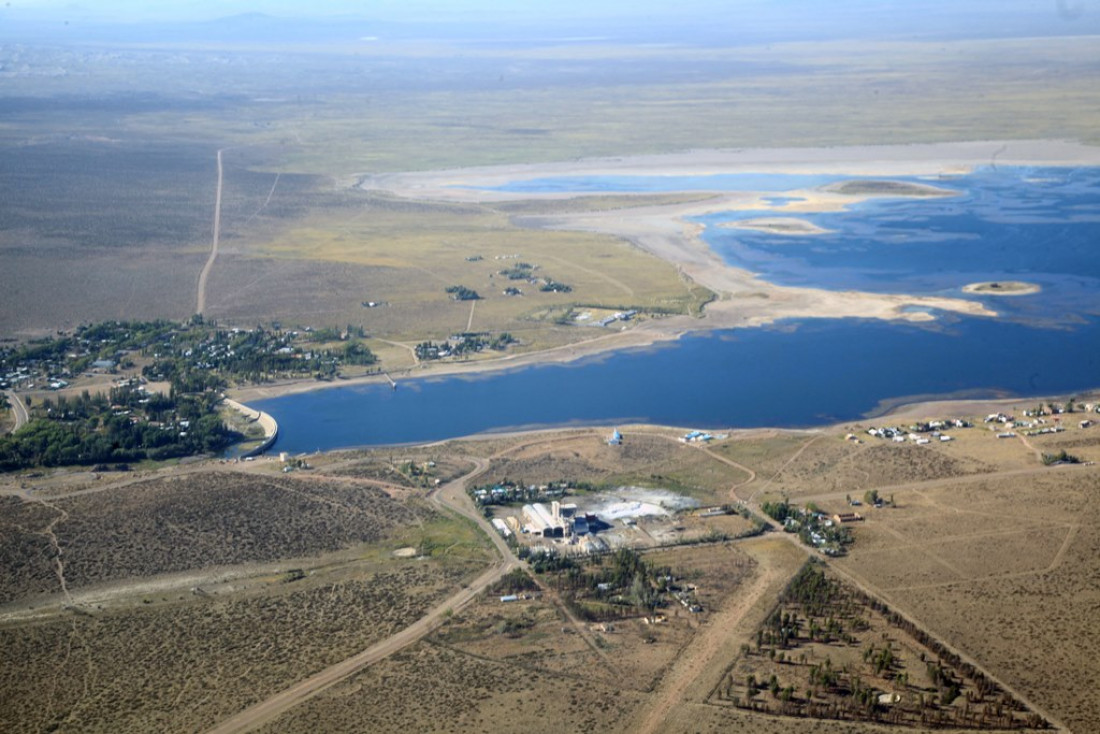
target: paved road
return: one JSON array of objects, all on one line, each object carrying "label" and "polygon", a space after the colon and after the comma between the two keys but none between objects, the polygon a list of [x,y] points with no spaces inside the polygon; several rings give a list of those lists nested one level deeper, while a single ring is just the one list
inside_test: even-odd
[{"label": "paved road", "polygon": [[217,154],[217,180],[216,195],[211,252],[200,274],[197,291],[196,314],[203,314],[206,306],[206,291],[208,278],[218,254],[220,234],[220,223],[223,182],[223,149],[218,149]]},{"label": "paved road", "polygon": [[475,468],[467,474],[440,487],[430,494],[431,501],[438,506],[473,520],[488,534],[501,554],[501,559],[463,589],[434,608],[420,620],[357,654],[342,661],[241,712],[210,730],[207,734],[238,734],[256,729],[274,720],[287,711],[308,700],[327,688],[349,677],[367,666],[377,662],[416,642],[442,625],[449,615],[474,600],[481,592],[520,564],[504,540],[477,511],[465,491],[466,484],[489,467],[488,461],[475,459]]}]

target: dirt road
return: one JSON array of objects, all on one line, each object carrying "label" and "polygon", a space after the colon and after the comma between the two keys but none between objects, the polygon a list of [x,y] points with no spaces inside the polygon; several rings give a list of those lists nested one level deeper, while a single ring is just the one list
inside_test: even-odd
[{"label": "dirt road", "polygon": [[355,655],[335,664],[247,709],[209,730],[208,734],[235,734],[256,729],[274,720],[287,711],[363,669],[418,641],[442,625],[452,613],[474,600],[481,592],[520,564],[506,543],[477,511],[464,489],[468,482],[485,471],[489,465],[488,460],[474,459],[475,468],[466,474],[440,487],[429,495],[430,500],[443,510],[456,513],[474,521],[485,531],[501,554],[501,559],[460,591],[439,604],[417,622]]},{"label": "dirt road", "polygon": [[19,396],[14,391],[6,390],[5,394],[9,400],[14,418],[14,425],[11,431],[13,433],[17,431],[29,421],[29,415],[26,407]]},{"label": "dirt road", "polygon": [[[719,654],[732,655],[735,641],[730,632],[737,629],[746,615],[760,600],[768,589],[780,581],[776,568],[761,567],[747,587],[740,591],[709,622],[676,660],[636,719],[637,724],[630,726],[626,730],[640,734],[648,734],[661,731],[672,709],[689,701],[690,688],[700,692],[696,684]],[[705,688],[701,692],[704,697],[710,690]],[[696,700],[702,703],[702,697],[696,695]]]},{"label": "dirt road", "polygon": [[487,587],[513,568],[512,562],[499,562],[476,579],[467,587],[439,605],[415,623],[386,639],[347,659],[328,668],[245,710],[210,730],[208,734],[233,734],[250,731],[270,722],[292,708],[308,700],[327,688],[349,677],[365,667],[377,662],[414,643],[440,626],[453,610],[460,608],[474,599]]},{"label": "dirt road", "polygon": [[203,314],[206,307],[206,292],[208,278],[217,257],[220,237],[220,222],[223,185],[223,153],[224,149],[218,149],[217,154],[217,183],[211,252],[200,274],[197,291],[196,309],[194,313]]},{"label": "dirt road", "polygon": [[[826,561],[831,571],[841,577],[848,583],[871,597],[882,599],[888,602],[893,610],[925,630],[934,629],[923,623],[907,606],[902,604],[849,568],[843,568],[839,564]],[[1042,716],[1057,730],[1068,731],[1064,724],[1050,714],[1049,710],[1037,705],[1017,688],[1007,684],[1000,678],[992,674],[974,658],[963,651],[948,643],[941,637],[937,637],[941,644],[984,675],[1031,710]],[[764,514],[757,502],[751,498],[744,503],[755,513],[769,523],[778,537],[782,537],[813,558],[820,558],[814,551],[803,544],[795,534],[783,532],[781,524]],[[974,476],[932,480],[896,486],[910,488],[931,485],[951,484],[967,480],[974,481]],[[1004,471],[998,474],[1017,474],[1032,473],[1033,469]],[[759,491],[753,493],[753,497],[757,495]]]}]

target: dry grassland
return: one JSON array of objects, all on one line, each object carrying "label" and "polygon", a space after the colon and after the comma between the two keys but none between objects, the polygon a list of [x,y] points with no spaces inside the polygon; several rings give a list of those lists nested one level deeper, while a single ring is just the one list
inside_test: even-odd
[{"label": "dry grassland", "polygon": [[[302,288],[313,293],[305,303],[294,306],[301,315],[328,313],[326,323],[359,323],[376,337],[413,343],[469,330],[513,333],[527,350],[557,345],[562,339],[542,335],[556,330],[554,320],[577,302],[619,309],[656,309],[679,313],[696,312],[707,294],[682,280],[673,266],[616,239],[593,234],[524,229],[512,224],[508,216],[483,206],[412,203],[367,194],[347,213],[324,212],[269,238],[254,238],[240,250],[233,268],[256,268],[255,277],[228,277],[230,270],[213,282],[216,303],[227,318],[240,318],[240,308],[259,308],[265,299],[254,291],[273,280],[261,272],[290,267],[267,262],[286,260],[319,264],[323,272],[336,262],[347,269],[327,288]],[[573,287],[570,293],[540,292],[538,284],[509,280],[498,272],[519,262],[535,265],[534,277],[548,277]],[[476,303],[455,301],[444,291],[450,285],[464,285],[482,296]],[[595,334],[592,329],[573,329],[570,341]],[[504,296],[504,288],[519,287],[522,296]],[[383,307],[368,309],[360,306],[363,301],[382,302]],[[307,286],[317,279],[306,275]]]},{"label": "dry grassland", "polygon": [[432,515],[426,508],[395,502],[378,488],[225,472],[211,471],[139,482],[112,489],[52,500],[47,505],[4,497],[0,523],[0,558],[5,559],[5,580],[0,592],[0,602],[58,591],[58,584],[50,528],[60,549],[66,583],[70,591],[95,583],[181,572],[192,569],[262,562],[313,555],[390,537],[408,525],[426,520]]},{"label": "dry grassland", "polygon": [[[1093,527],[1098,485],[1094,467],[1042,467],[1035,452],[1066,449],[1088,461],[1100,454],[1100,436],[1077,429],[1048,436],[1005,440],[983,427],[953,431],[955,442],[922,446],[888,443],[864,436],[862,445],[842,440],[849,426],[819,433],[738,434],[708,450],[752,469],[757,478],[737,489],[742,497],[763,489],[763,496],[783,494],[816,501],[829,511],[842,511],[846,493],[859,498],[865,489],[876,488],[896,502],[896,508],[861,508],[867,520],[855,528],[856,542],[849,557],[835,563],[889,603],[1037,704],[1042,711],[1076,731],[1092,731],[1100,714],[1100,699],[1090,694],[1097,673],[1091,658],[1079,650],[1094,647],[1090,621],[1095,615],[1097,600],[1090,583],[1098,555]],[[526,443],[493,463],[492,476],[604,478],[618,471],[585,436]],[[878,725],[753,717],[742,712],[715,713],[711,707],[688,703],[672,710],[666,722],[668,731],[716,731],[735,724],[749,731],[874,731]]]},{"label": "dry grassland", "polygon": [[861,497],[865,490],[915,482],[956,477],[987,472],[1002,466],[999,455],[992,462],[975,458],[968,450],[973,439],[981,441],[980,453],[985,457],[990,450],[1009,448],[1013,465],[1025,466],[1030,458],[1016,446],[998,446],[990,440],[992,436],[974,436],[960,430],[957,440],[948,445],[923,445],[889,443],[864,435],[860,444],[843,440],[844,435],[832,432],[805,439],[793,461],[777,469],[764,487],[769,493],[785,493],[793,498],[830,493],[849,493],[854,497]]},{"label": "dry grassland", "polygon": [[[8,497],[0,510],[6,598],[22,606],[59,585],[48,527],[63,548],[64,574],[75,593],[213,566],[253,570],[194,592],[178,584],[124,595],[112,603],[60,613],[56,593],[38,617],[0,624],[0,643],[14,665],[5,666],[0,724],[7,731],[36,731],[58,722],[61,731],[195,730],[207,726],[404,626],[484,565],[484,542],[470,525],[441,519],[416,500],[416,481],[400,471],[409,462],[435,461],[437,475],[451,477],[487,458],[490,469],[475,482],[571,480],[596,484],[640,484],[688,493],[707,503],[782,494],[835,511],[872,486],[896,505],[864,509],[849,556],[828,562],[841,577],[875,595],[1073,732],[1091,732],[1100,724],[1094,627],[1100,536],[1100,471],[1094,466],[1043,467],[1036,452],[1065,448],[1087,460],[1100,456],[1100,431],[1080,430],[1022,440],[1000,440],[982,427],[955,432],[956,442],[923,446],[843,441],[848,426],[816,432],[743,432],[705,447],[680,444],[673,431],[626,429],[623,447],[607,447],[603,430],[582,430],[465,441],[432,448],[343,452],[318,459],[312,478],[202,471],[95,492],[98,483],[79,481],[42,503]],[[675,568],[699,588],[702,616],[670,605],[664,625],[629,618],[578,634],[549,594],[506,605],[489,592],[423,641],[345,680],[282,716],[264,731],[402,731],[576,731],[716,732],[735,728],[752,733],[887,731],[881,725],[808,720],[746,712],[711,698],[776,604],[777,595],[807,556],[788,536],[767,536],[746,541],[648,552],[647,560]],[[430,560],[394,559],[391,551],[404,545],[420,549]]]},{"label": "dry grassland", "polygon": [[[201,730],[260,700],[403,629],[483,570],[489,556],[485,538],[469,523],[436,512],[412,492],[403,502],[360,480],[302,476],[294,478],[202,469],[170,477],[120,482],[117,486],[72,485],[49,500],[7,495],[0,506],[0,560],[3,570],[0,646],[6,663],[0,672],[0,729],[7,732],[66,731],[140,732]],[[395,557],[395,549],[416,548],[417,558]]]},{"label": "dry grassland", "polygon": [[680,608],[662,610],[668,621],[650,626],[638,619],[623,620],[593,632],[606,659],[590,648],[546,597],[503,605],[492,593],[456,615],[428,641],[394,656],[290,712],[261,731],[296,732],[321,728],[333,732],[359,732],[368,720],[372,731],[493,732],[548,731],[626,731],[632,714],[659,689],[671,666],[709,626],[718,610],[736,598],[756,566],[755,555],[728,547],[679,549],[647,554],[646,558],[658,565],[670,565],[700,585],[700,599],[709,611],[695,616]]},{"label": "dry grassland", "polygon": [[618,686],[580,678],[527,671],[505,662],[475,657],[429,643],[421,643],[384,660],[313,699],[260,730],[266,734],[305,734],[322,730],[335,734],[357,732],[448,732],[613,731],[644,695]]},{"label": "dry grassland", "polygon": [[[506,214],[534,213],[527,204],[496,214],[453,213],[455,227],[369,209],[346,190],[358,174],[718,148],[859,145],[989,139],[1074,139],[1095,143],[1094,41],[1084,36],[1057,39],[944,40],[882,44],[839,42],[710,48],[589,45],[522,50],[491,47],[387,48],[383,62],[362,47],[324,49],[324,55],[247,54],[238,65],[226,66],[223,51],[191,50],[187,65],[157,50],[68,55],[45,49],[28,50],[44,68],[73,68],[71,75],[17,74],[7,79],[10,109],[0,139],[8,165],[0,182],[7,204],[0,216],[5,267],[0,274],[0,332],[42,332],[91,320],[143,316],[185,319],[195,307],[195,281],[208,252],[216,149],[227,148],[222,250],[209,285],[210,314],[224,321],[250,325],[262,320],[330,326],[362,323],[370,330],[419,338],[437,333],[417,319],[438,318],[441,333],[465,324],[469,313],[437,307],[430,281],[462,275],[445,256],[457,248],[524,253],[562,281],[577,284],[576,301],[683,305],[695,301],[668,266],[660,271],[617,243],[573,234],[535,233],[508,226]],[[524,296],[522,304],[485,303],[479,328],[522,330],[527,316],[567,298]],[[506,85],[486,85],[486,70],[502,63],[540,70]],[[403,305],[396,313],[361,314],[356,304],[378,297]],[[383,65],[392,86],[364,91],[362,74]],[[403,258],[401,247],[424,269],[403,277],[389,267]],[[526,341],[546,345],[576,338],[548,328]],[[309,98],[283,99],[279,86],[313,89]],[[487,287],[487,272],[471,271],[472,287]],[[578,78],[576,64],[587,64],[601,73]],[[108,100],[92,111],[79,103],[88,97]],[[618,207],[617,196],[581,207]],[[202,88],[202,99],[173,91]]]},{"label": "dry grassland", "polygon": [[453,589],[472,567],[410,560],[394,564],[392,570],[360,573],[354,577],[319,583],[312,578],[271,588],[263,594],[189,600],[103,613],[76,612],[49,622],[0,627],[0,646],[6,652],[0,685],[5,694],[0,705],[0,728],[7,732],[184,732],[201,730],[316,671],[345,658],[409,624]]},{"label": "dry grassland", "polygon": [[610,432],[584,432],[576,435],[522,441],[515,448],[498,452],[482,481],[489,483],[508,479],[525,484],[538,484],[565,479],[609,487],[634,486],[667,489],[691,496],[705,505],[723,504],[730,500],[730,487],[748,480],[748,474],[709,455],[695,447],[677,442],[675,433],[654,433],[624,428],[625,442],[620,446],[608,446],[605,441]]},{"label": "dry grassland", "polygon": [[1095,661],[1089,652],[1099,645],[1094,623],[1099,608],[1095,580],[1100,572],[1100,474],[1095,467],[1062,467],[1031,474],[984,479],[899,493],[900,510],[877,512],[857,533],[853,553],[839,563],[895,604],[910,609],[915,617],[949,643],[973,656],[1004,681],[1018,688],[1078,733],[1100,728],[1100,689]]}]

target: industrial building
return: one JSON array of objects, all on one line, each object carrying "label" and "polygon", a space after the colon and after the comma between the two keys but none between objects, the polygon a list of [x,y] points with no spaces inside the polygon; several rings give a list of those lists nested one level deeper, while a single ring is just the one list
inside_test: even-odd
[{"label": "industrial building", "polygon": [[512,532],[504,521],[498,518],[494,518],[491,523],[501,536],[506,539],[512,535]]},{"label": "industrial building", "polygon": [[527,526],[528,530],[531,534],[549,538],[564,537],[566,532],[566,524],[561,515],[561,507],[559,502],[555,501],[552,504],[552,509],[548,510],[542,503],[536,503],[525,505],[522,510],[523,519]]}]

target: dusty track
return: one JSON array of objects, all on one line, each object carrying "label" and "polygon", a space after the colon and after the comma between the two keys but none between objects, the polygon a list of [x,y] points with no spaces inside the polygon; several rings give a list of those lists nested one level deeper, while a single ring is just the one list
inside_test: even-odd
[{"label": "dusty track", "polygon": [[247,709],[209,730],[208,734],[227,734],[251,731],[274,720],[290,709],[312,698],[322,691],[354,674],[365,667],[379,661],[416,642],[442,625],[449,615],[474,600],[483,590],[520,564],[504,541],[477,512],[464,490],[468,482],[485,471],[489,465],[487,460],[475,459],[475,468],[463,476],[444,485],[429,495],[430,501],[442,510],[453,512],[476,522],[491,539],[501,555],[501,559],[463,589],[439,604],[417,622],[355,655],[322,671]]},{"label": "dusty track", "polygon": [[[1069,731],[1066,726],[1057,719],[1046,709],[1037,705],[1017,688],[1005,683],[1003,679],[991,673],[973,657],[962,650],[948,643],[942,637],[937,636],[938,640],[949,650],[981,672],[989,679],[1026,706],[1046,719],[1058,731]],[[910,609],[889,595],[888,591],[878,588],[851,570],[841,567],[836,563],[825,561],[831,571],[843,578],[846,582],[872,597],[886,600],[894,610],[925,630],[932,630],[936,628],[922,622]],[[811,549],[802,544],[796,535],[782,532],[781,525],[763,513],[758,504],[751,499],[745,503],[775,530],[778,537],[782,537],[812,558],[820,558]],[[915,488],[922,486],[949,484],[967,480],[973,481],[975,476],[953,478],[945,480],[932,480],[904,485],[896,485],[900,487]],[[813,439],[797,452],[774,476],[777,476],[811,443]],[[1030,473],[1034,470],[1018,470],[1001,473],[1006,474]]]},{"label": "dusty track", "polygon": [[14,418],[14,425],[11,431],[13,433],[17,431],[29,421],[29,415],[26,407],[19,396],[14,392],[6,389],[5,393],[9,400]]},{"label": "dusty track", "polygon": [[[640,734],[649,734],[662,731],[662,726],[674,708],[689,702],[690,689],[705,673],[715,657],[724,651],[730,644],[731,631],[735,630],[749,612],[758,603],[765,593],[779,579],[775,568],[762,568],[748,587],[739,591],[726,607],[722,608],[682,653],[678,656],[652,697],[636,719],[637,724],[629,726],[626,730]],[[702,697],[696,697],[696,701],[702,702]]]},{"label": "dusty track", "polygon": [[217,154],[217,183],[211,252],[200,274],[197,290],[196,307],[195,313],[202,315],[206,307],[206,298],[207,282],[218,254],[220,234],[220,223],[223,186],[223,153],[225,149],[218,149]]},{"label": "dusty track", "polygon": [[473,600],[486,587],[513,568],[512,562],[503,561],[495,564],[460,592],[443,602],[415,623],[386,639],[347,659],[328,668],[253,706],[210,730],[207,734],[226,734],[250,731],[270,722],[290,709],[310,699],[327,688],[347,678],[367,666],[383,659],[417,641],[440,626],[448,614]]}]

